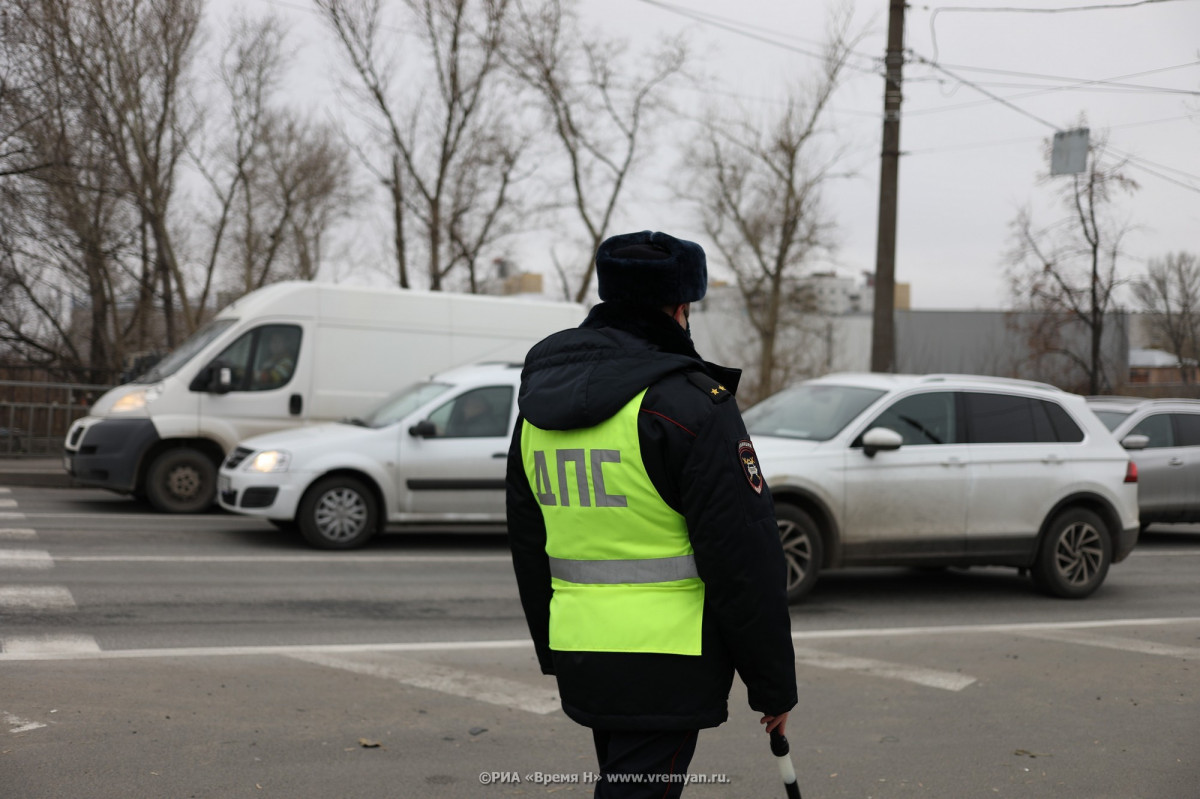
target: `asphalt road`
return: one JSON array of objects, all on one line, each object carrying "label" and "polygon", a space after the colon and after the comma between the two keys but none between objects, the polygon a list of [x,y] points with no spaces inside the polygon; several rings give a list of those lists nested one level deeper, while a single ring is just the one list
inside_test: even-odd
[{"label": "asphalt road", "polygon": [[[102,491],[5,486],[0,478],[0,797],[412,797],[591,796],[591,735],[560,713],[552,679],[538,675],[501,535],[400,533],[353,553],[321,553],[265,523],[222,514],[168,517]],[[1129,560],[1114,567],[1099,593],[1081,602],[1046,599],[1012,570],[878,570],[825,574],[812,597],[792,610],[801,701],[788,728],[804,797],[1044,797],[1189,799],[1200,794],[1200,527],[1152,529]],[[737,684],[729,723],[701,735],[691,774],[716,781],[687,788],[688,797],[783,796],[764,737]]]}]

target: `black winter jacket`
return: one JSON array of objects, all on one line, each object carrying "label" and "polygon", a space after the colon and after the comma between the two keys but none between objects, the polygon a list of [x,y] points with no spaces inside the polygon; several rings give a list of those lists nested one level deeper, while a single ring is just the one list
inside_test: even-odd
[{"label": "black winter jacket", "polygon": [[565,713],[581,724],[598,729],[695,729],[719,725],[728,717],[727,703],[735,668],[747,687],[750,708],[774,716],[790,710],[796,703],[794,656],[786,597],[784,560],[769,492],[754,470],[743,465],[738,443],[750,440],[732,396],[740,373],[702,361],[682,327],[660,310],[600,303],[579,328],[558,332],[534,346],[527,356],[519,396],[521,416],[540,428],[562,430],[590,427],[610,417],[647,386],[638,423],[641,453],[651,481],[667,504],[685,517],[699,575],[706,585],[701,656],[550,651],[548,637],[551,587],[544,520],[521,463],[521,421],[515,430],[508,461],[507,502],[509,537],[521,599],[543,673],[556,675]]}]

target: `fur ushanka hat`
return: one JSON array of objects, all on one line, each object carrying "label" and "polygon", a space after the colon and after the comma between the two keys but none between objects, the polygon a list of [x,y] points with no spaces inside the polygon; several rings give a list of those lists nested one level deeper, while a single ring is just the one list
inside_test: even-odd
[{"label": "fur ushanka hat", "polygon": [[707,287],[707,273],[705,253],[697,243],[678,239],[661,232],[642,231],[610,237],[600,245],[595,258],[598,281],[599,296],[602,301],[655,306],[667,306],[698,301],[705,295]]}]

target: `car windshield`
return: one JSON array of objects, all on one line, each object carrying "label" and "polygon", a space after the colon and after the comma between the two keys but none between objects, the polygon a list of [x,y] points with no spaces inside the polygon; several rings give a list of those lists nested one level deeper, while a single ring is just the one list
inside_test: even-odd
[{"label": "car windshield", "polygon": [[845,426],[886,392],[877,389],[821,384],[803,383],[784,390],[766,399],[747,410],[743,416],[748,430],[753,435],[775,436],[815,441],[825,441],[837,435]]},{"label": "car windshield", "polygon": [[363,420],[367,427],[381,428],[399,421],[429,401],[451,389],[451,385],[431,382],[424,382],[411,385],[390,396]]},{"label": "car windshield", "polygon": [[1114,430],[1121,422],[1129,416],[1129,412],[1125,411],[1107,410],[1102,410],[1093,408],[1093,412],[1110,431]]},{"label": "car windshield", "polygon": [[142,384],[157,382],[175,373],[208,344],[238,320],[233,318],[215,319],[196,332],[142,375],[135,378],[130,382]]}]

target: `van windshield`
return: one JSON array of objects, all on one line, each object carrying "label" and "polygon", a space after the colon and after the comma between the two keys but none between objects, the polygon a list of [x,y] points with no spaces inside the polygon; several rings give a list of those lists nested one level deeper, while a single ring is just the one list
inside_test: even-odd
[{"label": "van windshield", "polygon": [[233,318],[215,319],[200,329],[143,374],[133,379],[131,383],[154,383],[175,373],[196,355],[200,351],[223,332],[239,320]]},{"label": "van windshield", "polygon": [[819,384],[800,384],[784,390],[763,400],[746,411],[743,416],[748,432],[752,435],[774,436],[824,442],[834,437],[848,424],[886,392],[868,388]]},{"label": "van windshield", "polygon": [[438,383],[425,382],[412,385],[392,395],[382,402],[364,421],[366,426],[372,428],[381,428],[399,421],[429,401],[451,389],[450,385]]}]

